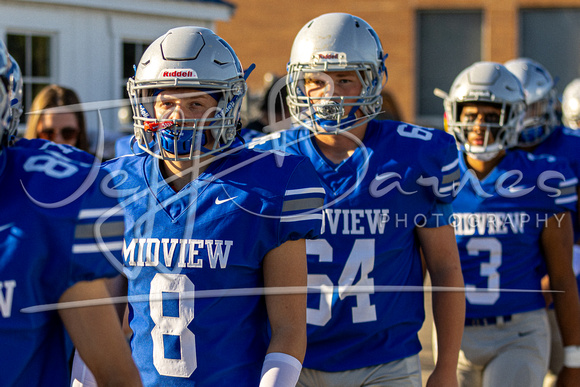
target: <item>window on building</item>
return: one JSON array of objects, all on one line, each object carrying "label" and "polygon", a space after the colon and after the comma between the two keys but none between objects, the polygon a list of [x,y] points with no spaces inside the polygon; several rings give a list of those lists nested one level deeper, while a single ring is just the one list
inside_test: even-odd
[{"label": "window on building", "polygon": [[519,41],[519,56],[527,57],[537,61],[545,67],[557,81],[557,87],[560,94],[567,84],[575,78],[580,77],[580,28],[580,9],[521,9],[519,15],[520,22]]},{"label": "window on building", "polygon": [[[32,101],[38,92],[45,86],[53,82],[53,73],[51,63],[52,58],[51,51],[51,37],[43,35],[7,33],[6,42],[8,50],[18,63],[20,65],[23,78],[23,104],[24,112],[29,111]],[[21,118],[21,122],[26,121]]]},{"label": "window on building", "polygon": [[443,101],[432,93],[434,89],[438,88],[448,92],[453,81],[460,71],[477,61],[481,60],[482,24],[483,17],[481,11],[439,10],[424,10],[417,13],[417,70],[416,96],[417,106],[416,122],[422,125],[443,128]]},{"label": "window on building", "polygon": [[124,41],[122,44],[122,72],[121,70],[122,77],[121,84],[123,89],[121,94],[123,98],[128,98],[126,87],[127,80],[135,75],[135,70],[134,66],[136,66],[141,58],[142,55],[147,48],[151,42],[144,42]]},{"label": "window on building", "polygon": [[126,88],[127,80],[135,75],[135,68],[144,52],[150,44],[150,42],[142,42],[126,40],[122,42],[121,74],[121,78],[119,82],[121,86],[120,97],[126,100],[126,105],[120,108],[118,112],[119,130],[126,133],[131,133],[133,128],[132,110],[130,106],[128,93]]}]

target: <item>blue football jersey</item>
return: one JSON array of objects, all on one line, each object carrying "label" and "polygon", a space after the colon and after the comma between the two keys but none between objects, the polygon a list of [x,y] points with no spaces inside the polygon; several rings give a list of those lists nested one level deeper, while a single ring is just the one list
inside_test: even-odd
[{"label": "blue football jersey", "polygon": [[101,191],[100,183],[105,176],[97,163],[93,166],[93,157],[72,147],[58,145],[42,140],[21,140],[14,146],[0,150],[0,202],[2,206],[0,213],[0,339],[1,384],[9,386],[32,386],[43,385],[66,386],[70,384],[65,347],[64,328],[57,312],[24,313],[20,310],[27,307],[57,303],[65,290],[80,281],[116,276],[120,273],[115,267],[122,251],[123,214],[114,209],[118,202]]},{"label": "blue football jersey", "polygon": [[[549,137],[539,144],[533,152],[535,155],[547,154],[566,159],[568,162],[575,176],[580,179],[580,131],[560,126],[551,133]],[[578,216],[573,216],[574,222],[575,241],[580,240],[580,224],[578,224]]]},{"label": "blue football jersey", "polygon": [[323,232],[319,240],[307,241],[309,286],[325,291],[309,292],[307,316],[308,328],[308,344],[304,367],[333,372],[359,368],[385,363],[417,354],[421,348],[417,334],[424,320],[423,292],[409,287],[421,287],[423,283],[418,239],[415,231],[417,227],[435,227],[449,224],[453,187],[459,175],[456,147],[453,137],[440,130],[424,128],[399,122],[374,120],[369,122],[362,144],[351,156],[338,165],[331,162],[319,151],[310,131],[304,128],[293,129],[254,140],[258,147],[274,146],[295,154],[306,155],[314,165],[326,191]]},{"label": "blue football jersey", "polygon": [[224,157],[217,157],[201,175],[177,193],[166,182],[160,173],[158,159],[147,154],[128,156],[109,161],[105,167],[118,172],[112,184],[121,195],[120,199],[126,213],[126,225],[123,261],[129,281],[130,310],[129,321],[134,334],[131,342],[133,355],[145,385],[199,386],[257,386],[269,341],[267,315],[264,297],[258,292],[263,286],[263,259],[268,252],[287,241],[320,236],[324,193],[313,168],[306,158],[275,152],[260,152],[244,149]]},{"label": "blue football jersey", "polygon": [[243,138],[244,142],[248,143],[252,141],[255,138],[263,136],[265,134],[260,131],[252,129],[242,128],[240,134],[241,137]]},{"label": "blue football jersey", "polygon": [[[454,224],[466,289],[467,310],[465,315],[470,318],[478,318],[512,314],[535,310],[546,306],[541,292],[540,280],[546,273],[545,263],[540,246],[541,233],[550,217],[575,208],[577,199],[576,190],[577,180],[565,161],[551,156],[535,156],[522,151],[513,150],[508,152],[495,169],[480,182],[469,170],[460,156],[462,176],[461,185],[454,204]],[[523,290],[519,291],[501,291],[501,289]]]}]

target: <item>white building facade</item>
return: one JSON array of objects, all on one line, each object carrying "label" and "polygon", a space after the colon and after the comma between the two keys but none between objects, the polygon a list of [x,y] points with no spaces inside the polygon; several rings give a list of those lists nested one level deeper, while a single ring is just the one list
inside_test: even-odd
[{"label": "white building facade", "polygon": [[77,92],[82,102],[87,104],[87,126],[93,134],[99,126],[96,110],[100,110],[107,138],[127,129],[121,121],[130,121],[131,117],[126,115],[128,103],[124,93],[127,78],[133,75],[133,66],[138,62],[143,51],[152,41],[174,26],[197,25],[215,30],[215,21],[229,21],[235,9],[233,5],[221,0],[0,0],[0,35],[22,68],[24,81],[25,107],[28,108],[36,93],[45,85],[54,83],[71,88]]}]

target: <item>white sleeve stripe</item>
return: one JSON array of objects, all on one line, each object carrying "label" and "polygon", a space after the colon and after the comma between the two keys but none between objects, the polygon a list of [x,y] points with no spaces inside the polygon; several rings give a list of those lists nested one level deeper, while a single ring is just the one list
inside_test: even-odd
[{"label": "white sleeve stripe", "polygon": [[297,215],[291,216],[293,215],[287,216],[282,216],[280,221],[283,222],[293,222],[309,220],[322,220],[322,214],[313,214],[309,215]]},{"label": "white sleeve stripe", "polygon": [[575,196],[566,197],[558,199],[555,200],[555,203],[559,205],[564,204],[566,204],[577,201],[578,199],[577,195],[573,195]]},{"label": "white sleeve stripe", "polygon": [[107,207],[107,208],[84,209],[80,211],[78,218],[81,219],[98,218],[104,215],[109,211],[113,213],[109,215],[111,216],[117,216],[122,215],[122,211],[123,210],[119,209],[114,212],[112,212],[112,208],[111,207]]},{"label": "white sleeve stripe", "polygon": [[326,193],[323,187],[311,187],[309,188],[286,190],[285,192],[285,196],[296,195],[310,194],[315,193],[324,194]]},{"label": "white sleeve stripe", "polygon": [[577,178],[574,178],[567,180],[559,184],[561,185],[558,186],[563,187],[575,186],[578,184],[578,180]]},{"label": "white sleeve stripe", "polygon": [[454,183],[445,187],[441,187],[439,190],[440,193],[446,193],[450,191],[451,191],[458,186],[459,186],[460,182],[459,181],[455,181]]},{"label": "white sleeve stripe", "polygon": [[123,241],[117,241],[115,242],[104,242],[100,243],[80,244],[74,244],[72,249],[73,253],[77,254],[81,253],[98,253],[104,251],[121,251],[123,248]]},{"label": "white sleeve stripe", "polygon": [[457,157],[453,162],[447,165],[443,166],[441,170],[442,172],[446,172],[456,167],[459,163],[459,159]]}]

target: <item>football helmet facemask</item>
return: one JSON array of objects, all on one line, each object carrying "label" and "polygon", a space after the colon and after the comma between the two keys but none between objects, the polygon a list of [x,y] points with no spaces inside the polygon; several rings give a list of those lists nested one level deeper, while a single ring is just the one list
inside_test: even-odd
[{"label": "football helmet facemask", "polygon": [[[477,62],[462,71],[455,79],[448,94],[444,100],[445,116],[447,123],[448,129],[455,137],[460,150],[479,160],[488,161],[496,157],[500,151],[517,145],[517,136],[521,129],[525,111],[524,92],[518,79],[501,64],[492,62]],[[501,109],[498,122],[485,122],[477,124],[473,122],[462,122],[460,117],[462,110],[466,103],[484,104],[496,106]],[[487,128],[484,143],[480,146],[470,145],[468,141],[468,134],[477,126]],[[493,135],[494,141],[489,143],[489,132]]]},{"label": "football helmet facemask", "polygon": [[22,78],[20,69],[17,63],[14,59],[8,52],[3,42],[0,39],[0,149],[11,144],[15,138],[22,110]]},{"label": "football helmet facemask", "polygon": [[524,90],[525,100],[527,106],[522,129],[518,136],[518,145],[523,146],[532,146],[538,144],[548,137],[558,124],[558,119],[556,114],[557,94],[555,87],[555,83],[551,75],[542,65],[528,58],[519,58],[505,62],[505,67],[513,73],[520,81]]},{"label": "football helmet facemask", "polygon": [[580,77],[572,81],[568,84],[564,90],[562,100],[562,116],[563,124],[568,127],[574,129],[578,129],[580,124]]},{"label": "football helmet facemask", "polygon": [[[364,124],[379,114],[382,106],[381,91],[387,81],[387,73],[382,46],[377,34],[367,22],[353,15],[341,13],[330,13],[318,17],[308,22],[299,32],[294,41],[288,66],[287,86],[289,110],[293,119],[305,127],[318,133],[336,134]],[[332,91],[321,97],[307,97],[304,86],[305,75],[335,71],[355,71],[362,85],[360,95],[352,97],[334,96]],[[357,118],[355,112],[361,112]]]},{"label": "football helmet facemask", "polygon": [[[127,87],[133,111],[135,140],[141,149],[157,158],[169,160],[191,160],[222,151],[232,144],[241,126],[240,113],[243,98],[247,88],[241,63],[230,45],[209,29],[191,26],[171,29],[152,43],[144,53],[136,69],[135,77],[128,80]],[[217,100],[217,107],[207,112],[202,118],[190,119],[165,119],[161,117],[155,117],[154,104],[157,94],[163,90],[168,89],[185,88],[209,94]],[[209,149],[204,147],[208,142],[208,130],[214,139],[214,145]],[[156,149],[155,143],[163,149]]]}]

